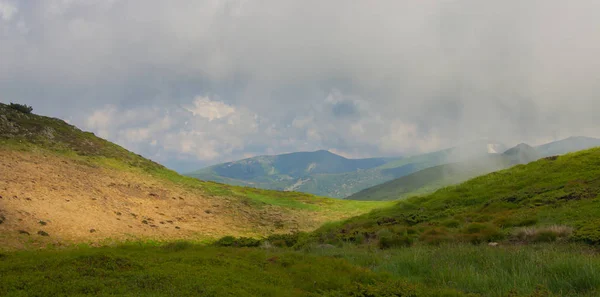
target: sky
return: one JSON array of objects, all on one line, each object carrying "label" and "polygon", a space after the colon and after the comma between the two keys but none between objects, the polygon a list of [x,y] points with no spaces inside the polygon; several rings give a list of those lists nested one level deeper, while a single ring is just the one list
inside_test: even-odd
[{"label": "sky", "polygon": [[0,0],[0,102],[14,102],[32,105],[35,113],[57,117],[183,173],[209,165],[258,155],[326,149],[350,158],[411,155],[446,148],[465,142],[485,138],[511,145],[523,142],[539,144],[576,135],[600,137],[600,17],[600,1],[518,0],[489,1],[473,0],[387,1],[317,0],[173,0]]}]

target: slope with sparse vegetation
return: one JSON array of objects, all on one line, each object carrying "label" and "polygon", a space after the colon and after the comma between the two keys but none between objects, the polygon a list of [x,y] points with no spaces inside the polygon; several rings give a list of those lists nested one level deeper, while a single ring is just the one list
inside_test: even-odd
[{"label": "slope with sparse vegetation", "polygon": [[5,247],[19,248],[62,244],[82,241],[96,243],[129,240],[170,240],[174,239],[205,240],[229,234],[253,236],[263,236],[274,233],[310,230],[331,219],[339,219],[362,213],[381,205],[376,203],[351,203],[294,192],[280,192],[223,185],[182,176],[156,163],[57,119],[40,116],[0,103],[0,219],[0,235]]}]

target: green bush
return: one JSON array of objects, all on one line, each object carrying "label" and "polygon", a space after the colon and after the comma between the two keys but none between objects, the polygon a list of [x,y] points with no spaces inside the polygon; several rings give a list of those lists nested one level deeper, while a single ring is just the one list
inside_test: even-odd
[{"label": "green bush", "polygon": [[27,105],[14,103],[10,103],[9,107],[13,109],[23,113],[28,114],[32,113],[33,109],[32,107]]},{"label": "green bush", "polygon": [[458,220],[454,219],[450,219],[442,222],[442,225],[449,228],[458,228],[456,227],[460,226],[460,222]]},{"label": "green bush", "polygon": [[246,237],[241,237],[225,236],[220,239],[214,243],[215,246],[228,247],[258,247],[261,243],[261,241],[257,239]]},{"label": "green bush", "polygon": [[584,242],[590,244],[600,245],[600,220],[596,220],[588,223],[575,231],[573,235],[573,240],[578,241]]},{"label": "green bush", "polygon": [[412,245],[414,241],[412,237],[407,234],[399,234],[395,233],[388,229],[382,229],[377,233],[378,243],[378,247],[381,249],[386,249],[398,247],[406,247]]},{"label": "green bush", "polygon": [[299,232],[293,232],[295,233],[281,234],[275,234],[268,236],[265,240],[272,244],[273,245],[279,247],[291,247],[295,246],[298,242],[299,239],[302,234]]},{"label": "green bush", "polygon": [[194,245],[192,243],[185,241],[174,241],[176,242],[171,242],[164,245],[163,248],[163,249],[167,251],[174,252],[186,250],[191,248]]},{"label": "green bush", "polygon": [[504,238],[504,234],[495,226],[490,224],[475,223],[471,223],[463,229],[461,236],[463,240],[470,242],[474,244],[478,244],[484,242],[488,242],[500,240]]}]

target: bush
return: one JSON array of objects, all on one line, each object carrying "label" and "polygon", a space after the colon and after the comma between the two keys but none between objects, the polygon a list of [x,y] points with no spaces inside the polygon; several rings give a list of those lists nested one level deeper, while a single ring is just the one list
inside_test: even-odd
[{"label": "bush", "polygon": [[600,228],[597,226],[600,226],[600,220],[596,220],[586,225],[575,231],[573,238],[574,240],[584,242],[588,244],[595,244],[600,245]]},{"label": "bush", "polygon": [[474,244],[478,244],[484,242],[488,242],[500,240],[504,238],[504,234],[495,226],[490,224],[472,223],[465,227],[461,236],[464,240],[470,242]]},{"label": "bush", "polygon": [[10,103],[9,107],[13,109],[23,113],[28,114],[32,113],[33,109],[31,106],[20,104],[14,103]]},{"label": "bush", "polygon": [[238,238],[231,236],[226,236],[219,239],[216,243],[215,241],[214,245],[222,247],[256,247],[260,246],[261,242],[260,240],[252,238],[244,237],[238,237]]},{"label": "bush", "polygon": [[293,232],[295,233],[281,234],[275,234],[268,236],[265,240],[267,241],[274,246],[279,247],[292,247],[297,244],[301,233],[297,232]]},{"label": "bush", "polygon": [[393,232],[388,229],[382,229],[377,232],[378,244],[379,249],[387,249],[397,247],[404,247],[412,245],[414,239],[407,234],[398,234]]},{"label": "bush", "polygon": [[458,228],[456,227],[460,226],[460,222],[458,220],[454,219],[449,219],[451,220],[447,220],[443,222],[442,221],[442,225],[449,228]]},{"label": "bush", "polygon": [[174,241],[176,242],[171,242],[164,245],[163,248],[164,250],[172,252],[175,252],[189,249],[193,247],[193,244],[189,242],[185,241]]},{"label": "bush", "polygon": [[420,236],[420,240],[428,244],[437,245],[447,242],[451,240],[451,236],[448,233],[446,229],[442,227],[443,228],[435,228],[427,230]]},{"label": "bush", "polygon": [[535,225],[537,223],[537,219],[532,217],[526,218],[520,218],[508,216],[503,216],[494,220],[494,224],[502,228],[515,227],[522,227]]}]

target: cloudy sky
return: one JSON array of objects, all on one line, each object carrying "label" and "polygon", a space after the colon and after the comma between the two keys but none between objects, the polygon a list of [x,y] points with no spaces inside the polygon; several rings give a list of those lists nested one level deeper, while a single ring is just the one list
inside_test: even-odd
[{"label": "cloudy sky", "polygon": [[33,104],[35,112],[61,118],[177,170],[187,171],[210,164],[262,154],[327,149],[351,157],[406,155],[436,150],[479,138],[492,138],[510,145],[522,142],[537,144],[573,135],[600,136],[600,17],[600,1],[518,0],[489,1],[475,0],[388,1],[314,0],[204,0],[0,0],[0,101]]}]

